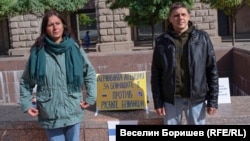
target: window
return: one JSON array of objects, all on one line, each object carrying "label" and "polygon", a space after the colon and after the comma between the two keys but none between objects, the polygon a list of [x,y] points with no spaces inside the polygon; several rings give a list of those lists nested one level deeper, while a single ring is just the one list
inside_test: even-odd
[{"label": "window", "polygon": [[79,37],[83,44],[84,46],[84,39],[87,31],[89,31],[90,41],[91,39],[91,45],[96,44],[98,41],[98,34],[96,22],[96,16],[95,12],[90,12],[92,13],[78,13],[79,29],[79,36],[81,37]]}]

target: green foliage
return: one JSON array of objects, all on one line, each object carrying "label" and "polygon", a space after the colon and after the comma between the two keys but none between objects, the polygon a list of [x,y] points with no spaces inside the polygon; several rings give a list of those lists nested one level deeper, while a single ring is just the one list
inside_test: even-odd
[{"label": "green foliage", "polygon": [[235,42],[235,33],[236,35],[235,30],[236,30],[235,26],[236,22],[236,18],[237,14],[242,7],[246,4],[250,5],[250,0],[201,0],[201,2],[208,4],[210,4],[211,7],[217,9],[222,10],[225,14],[226,15],[230,17],[231,18],[232,30],[233,34],[232,35],[232,46],[234,46]]},{"label": "green foliage", "polygon": [[85,7],[83,6],[89,1],[87,0],[18,0],[14,8],[13,8],[17,13],[22,14],[26,14],[30,13],[37,14],[42,14],[47,10],[51,9],[55,9],[61,12],[74,12],[81,8]]},{"label": "green foliage", "polygon": [[115,0],[113,3],[112,0],[107,0],[107,4],[108,3],[112,4],[110,6],[111,9],[126,8],[127,8],[130,10],[130,14],[125,17],[125,21],[129,22],[128,23],[128,24],[137,26],[142,25],[153,25],[157,23],[166,19],[167,19],[169,10],[169,8],[171,5],[173,3],[177,1],[182,1],[188,5],[191,8],[193,4],[193,0]]},{"label": "green foliage", "polygon": [[243,5],[246,4],[250,5],[250,0],[201,0],[201,2],[205,3],[210,4],[211,7],[217,9],[222,10],[226,15],[230,16],[234,16]]},{"label": "green foliage", "polygon": [[88,26],[92,24],[95,20],[96,19],[91,19],[90,17],[85,14],[79,14],[79,21],[80,25],[87,25]]},{"label": "green foliage", "polygon": [[0,0],[0,19],[2,19],[8,17],[8,15],[12,13],[13,12],[11,12],[14,5],[16,4],[17,0]]},{"label": "green foliage", "polygon": [[125,16],[125,21],[127,21],[129,25],[136,26],[151,26],[152,32],[152,38],[151,36],[152,41],[152,45],[153,47],[154,29],[154,25],[167,19],[168,17],[169,9],[170,7],[174,2],[181,1],[191,8],[193,5],[194,1],[192,0],[107,0],[106,3],[110,4],[110,9],[127,8],[129,9],[130,13],[130,14]]}]

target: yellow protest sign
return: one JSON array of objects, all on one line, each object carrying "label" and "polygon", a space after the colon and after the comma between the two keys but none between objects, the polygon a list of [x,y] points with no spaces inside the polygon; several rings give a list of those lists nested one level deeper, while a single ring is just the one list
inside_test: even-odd
[{"label": "yellow protest sign", "polygon": [[142,71],[138,72],[124,72],[120,73],[104,74],[97,74],[97,99],[96,104],[97,108],[99,111],[104,110],[119,110],[140,109],[145,109],[147,105],[147,99],[146,78],[146,73],[145,71]]}]

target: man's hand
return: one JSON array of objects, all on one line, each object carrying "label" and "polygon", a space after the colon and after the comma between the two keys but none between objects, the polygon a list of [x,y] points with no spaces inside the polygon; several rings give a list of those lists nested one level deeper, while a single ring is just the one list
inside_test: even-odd
[{"label": "man's hand", "polygon": [[217,109],[212,107],[207,107],[207,113],[210,115],[214,115],[216,113]]},{"label": "man's hand", "polygon": [[156,113],[161,116],[162,116],[166,115],[164,106],[163,108],[159,108],[155,109]]}]

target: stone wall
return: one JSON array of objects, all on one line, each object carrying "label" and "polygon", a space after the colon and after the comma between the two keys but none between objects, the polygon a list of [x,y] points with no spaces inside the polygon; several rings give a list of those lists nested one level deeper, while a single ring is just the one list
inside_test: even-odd
[{"label": "stone wall", "polygon": [[9,55],[26,55],[32,45],[37,37],[39,36],[40,31],[41,17],[34,15],[21,15],[9,19],[9,25],[11,48],[14,48],[9,50]]},{"label": "stone wall", "polygon": [[[236,48],[234,49],[232,59],[233,57],[233,63],[229,66],[232,66],[232,80],[234,85],[232,87],[233,92],[232,92],[234,95],[249,96],[250,94],[250,56],[249,48],[247,47],[243,48]],[[248,50],[248,52],[245,51]]]},{"label": "stone wall", "polygon": [[[26,141],[30,140],[39,141],[46,141],[46,135],[44,130],[37,125],[36,118],[33,118],[22,112],[20,105],[17,104],[19,96],[18,90],[20,75],[25,66],[28,57],[11,57],[9,58],[2,58],[0,62],[0,132],[1,140],[5,141],[9,140],[14,141]],[[163,118],[156,115],[153,107],[152,98],[152,94],[148,90],[148,97],[149,101],[148,106],[148,114],[143,110],[107,111],[101,111],[96,115],[95,107],[93,106],[87,109],[85,115],[84,120],[81,124],[81,141],[108,141],[108,126],[107,121],[128,120],[138,120],[138,125],[159,125],[163,124]],[[250,77],[249,73],[250,69],[250,51],[246,48],[238,48],[220,47],[215,49],[219,73],[220,77],[229,77],[230,81],[230,88],[233,95],[250,95]],[[138,71],[151,71],[152,50],[148,51],[119,52],[107,53],[95,53],[87,54],[90,60],[98,73],[112,73]],[[213,116],[207,115],[207,125],[249,125],[250,113],[250,109],[245,105],[249,105],[250,97],[248,96],[243,97],[241,96],[231,97],[231,103],[224,104],[220,104],[217,114]],[[151,80],[148,76],[147,81]],[[183,122],[185,125],[185,120]]]},{"label": "stone wall", "polygon": [[97,16],[98,25],[97,25],[99,30],[100,36],[99,42],[96,46],[98,51],[104,52],[117,51],[132,51],[132,49],[134,45],[132,40],[131,39],[131,30],[127,22],[124,21],[124,17],[129,14],[129,10],[127,9],[119,9],[113,10],[109,9],[110,4],[106,4],[106,0],[98,0],[96,6],[97,4],[96,10],[98,8],[96,18]]},{"label": "stone wall", "polygon": [[192,10],[191,11],[191,21],[193,21],[196,27],[197,28],[206,31],[210,36],[212,40],[220,40],[219,36],[218,35],[218,25],[217,10],[215,9],[210,9],[212,8],[208,5],[200,2],[200,0],[195,0],[195,3]]},{"label": "stone wall", "polygon": [[[106,4],[106,0],[95,0],[96,11],[97,23],[97,29],[99,29],[99,43],[96,44],[96,50],[99,52],[124,51],[132,51],[134,47],[134,43],[135,37],[133,37],[134,32],[131,33],[131,28],[128,23],[124,21],[124,17],[129,14],[129,9],[122,9],[110,10],[108,4]],[[9,51],[9,55],[27,55],[29,49],[39,35],[40,31],[41,20],[41,16],[31,15],[21,15],[9,19],[10,42],[11,46]],[[212,41],[220,39],[218,36],[217,10],[211,8],[207,5],[200,2],[200,0],[195,0],[195,4],[191,12],[191,19],[194,23],[197,28],[207,31],[211,37]]]},{"label": "stone wall", "polygon": [[[250,68],[250,53],[248,49],[234,48],[224,47],[218,47],[220,48],[215,48],[219,73],[219,77],[228,77],[230,82],[231,95],[250,95],[250,74],[249,76]],[[152,50],[147,51],[119,52],[108,53],[106,52],[95,53],[87,54],[90,60],[95,68],[97,73],[115,73],[124,72],[145,71],[149,72],[151,69],[152,54]],[[19,103],[19,80],[26,63],[28,57],[12,57],[10,58],[2,58],[0,61],[0,103]],[[147,80],[151,80],[148,76]],[[150,88],[150,85],[146,86]]]}]

